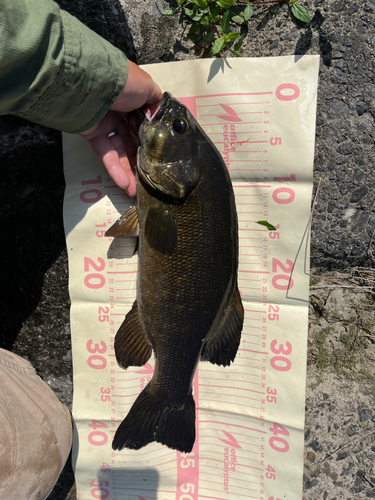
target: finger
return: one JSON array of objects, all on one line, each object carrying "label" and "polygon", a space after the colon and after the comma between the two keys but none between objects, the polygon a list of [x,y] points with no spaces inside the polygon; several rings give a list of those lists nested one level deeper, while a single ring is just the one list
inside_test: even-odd
[{"label": "finger", "polygon": [[[131,61],[128,61],[129,68],[127,80],[125,84],[125,92],[129,91],[134,93],[143,100],[142,104],[131,108],[136,109],[144,105],[149,106],[160,102],[162,98],[162,92],[159,86],[155,83],[150,74],[145,71]],[[128,109],[124,110],[128,112]]]},{"label": "finger", "polygon": [[124,86],[120,93],[111,107],[112,110],[127,112],[134,110],[143,106],[144,105],[150,106],[159,102],[163,96],[160,88],[153,80],[150,75],[140,68],[134,63],[128,60],[128,75]]},{"label": "finger", "polygon": [[162,92],[159,86],[154,82],[153,83],[149,92],[149,96],[145,104],[151,109],[149,110],[156,110],[156,109],[162,98]]},{"label": "finger", "polygon": [[[121,135],[116,135],[111,138],[113,145],[118,153],[119,161],[121,167],[127,175],[129,179],[129,185],[127,188],[128,193],[129,186],[136,183],[131,182],[134,177],[128,155],[128,146],[131,150],[131,142],[128,141],[125,146],[123,139]],[[119,128],[123,128],[120,125]],[[133,155],[134,157],[134,152]]]},{"label": "finger", "polygon": [[133,174],[130,178],[130,184],[128,188],[126,190],[127,194],[131,197],[135,197],[136,195],[136,179]]},{"label": "finger", "polygon": [[98,138],[103,135],[108,136],[108,134],[117,129],[118,124],[122,122],[124,117],[128,114],[114,111],[109,111],[105,116],[100,122],[90,129],[80,134],[83,137],[88,140],[93,140]]},{"label": "finger", "polygon": [[119,155],[112,142],[114,140],[102,136],[98,138],[90,140],[90,144],[95,152],[101,159],[109,174],[116,184],[123,189],[127,190],[131,184],[127,171],[121,166]]},{"label": "finger", "polygon": [[123,119],[118,126],[119,135],[112,136],[111,140],[118,154],[121,167],[127,174],[130,182],[126,190],[129,196],[134,197],[136,196],[136,181],[131,167],[136,165],[136,155],[137,147],[126,122]]},{"label": "finger", "polygon": [[[138,134],[140,127],[143,122],[145,118],[145,112],[140,110],[135,110],[137,111],[131,112],[127,118],[127,123],[130,130],[134,138],[138,138]],[[139,146],[139,142],[138,140],[138,144]]]},{"label": "finger", "polygon": [[131,167],[135,167],[136,163],[136,155],[138,147],[134,137],[131,132],[128,124],[123,120],[118,127],[119,134],[123,142],[129,162]]}]

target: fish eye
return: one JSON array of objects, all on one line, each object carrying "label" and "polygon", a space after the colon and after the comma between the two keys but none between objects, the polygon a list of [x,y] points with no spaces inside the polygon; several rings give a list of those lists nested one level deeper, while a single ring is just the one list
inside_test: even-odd
[{"label": "fish eye", "polygon": [[179,134],[184,134],[188,129],[188,124],[186,120],[182,118],[177,118],[173,120],[172,126],[173,130]]}]

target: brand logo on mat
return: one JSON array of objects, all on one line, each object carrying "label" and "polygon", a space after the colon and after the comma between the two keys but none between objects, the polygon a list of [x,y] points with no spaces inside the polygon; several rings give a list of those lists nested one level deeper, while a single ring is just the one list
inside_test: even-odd
[{"label": "brand logo on mat", "polygon": [[153,373],[154,369],[151,365],[150,363],[146,363],[143,368],[143,369],[136,372],[137,374],[141,374],[146,375]]},{"label": "brand logo on mat", "polygon": [[218,118],[228,121],[233,122],[241,122],[242,120],[238,115],[234,109],[229,106],[224,104],[220,104],[220,105],[227,114],[225,115],[218,115]]},{"label": "brand logo on mat", "polygon": [[227,438],[227,440],[221,439],[219,440],[221,441],[225,444],[233,448],[241,449],[241,447],[238,443],[236,439],[230,433],[226,431],[222,431],[225,435]]},{"label": "brand logo on mat", "polygon": [[228,439],[219,439],[225,444],[229,446],[224,448],[223,471],[223,490],[227,493],[229,493],[230,479],[230,473],[236,471],[237,462],[236,449],[242,449],[235,438],[229,432],[223,431],[223,432]]}]

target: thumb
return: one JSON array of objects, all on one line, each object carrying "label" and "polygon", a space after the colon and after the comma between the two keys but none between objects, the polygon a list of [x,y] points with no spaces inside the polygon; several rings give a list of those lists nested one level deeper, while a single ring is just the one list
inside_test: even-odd
[{"label": "thumb", "polygon": [[111,108],[112,110],[124,112],[129,112],[139,108],[145,105],[156,108],[162,97],[162,93],[160,88],[153,80],[149,74],[137,66],[134,62],[128,61],[128,75],[124,86]]}]

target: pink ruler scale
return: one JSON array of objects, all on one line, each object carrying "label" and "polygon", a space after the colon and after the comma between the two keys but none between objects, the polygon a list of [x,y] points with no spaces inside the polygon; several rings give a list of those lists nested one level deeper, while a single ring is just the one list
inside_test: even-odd
[{"label": "pink ruler scale", "polygon": [[[245,310],[245,319],[241,343],[235,362],[228,369],[200,362],[192,384],[196,403],[196,440],[192,453],[182,454],[153,442],[141,450],[112,451],[111,444],[114,433],[136,398],[153,376],[154,358],[144,366],[121,370],[117,365],[114,353],[114,336],[136,297],[137,257],[133,255],[135,240],[110,240],[103,237],[106,229],[133,203],[108,177],[101,164],[93,162],[93,157],[81,161],[82,142],[64,137],[74,160],[69,174],[75,181],[74,195],[79,200],[72,213],[80,212],[68,226],[69,263],[77,261],[78,293],[72,288],[72,332],[75,331],[73,357],[77,379],[75,383],[75,400],[82,413],[76,416],[79,450],[76,469],[77,490],[81,499],[168,500],[231,499],[246,498],[261,500],[300,500],[300,485],[295,485],[295,477],[302,479],[302,470],[294,468],[295,456],[303,447],[303,433],[295,402],[304,398],[294,396],[293,381],[301,377],[305,369],[297,348],[305,342],[305,336],[292,328],[304,314],[297,308],[288,317],[286,313],[285,294],[299,286],[294,264],[301,224],[298,220],[290,224],[296,213],[295,206],[300,197],[297,187],[300,177],[299,161],[284,161],[282,168],[277,165],[289,146],[285,125],[293,120],[293,142],[298,140],[298,125],[301,113],[288,114],[297,108],[296,99],[315,103],[305,92],[308,87],[286,82],[303,82],[292,77],[279,76],[260,85],[255,80],[254,89],[266,89],[258,92],[211,93],[205,92],[198,96],[181,98],[219,149],[232,178],[238,211],[240,251],[238,279]],[[76,222],[84,222],[84,245],[76,242],[69,232]],[[260,220],[268,220],[276,226],[275,232],[255,223]],[[82,217],[87,210],[92,217]],[[203,66],[208,62],[195,61]]]}]

